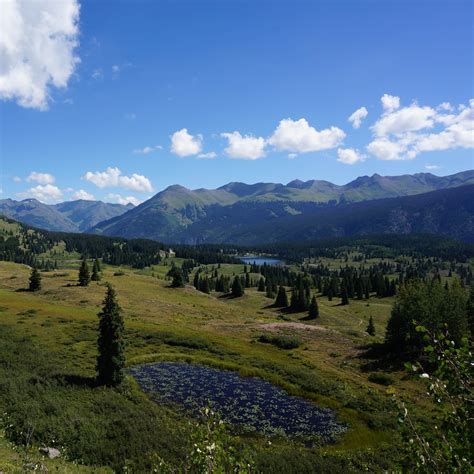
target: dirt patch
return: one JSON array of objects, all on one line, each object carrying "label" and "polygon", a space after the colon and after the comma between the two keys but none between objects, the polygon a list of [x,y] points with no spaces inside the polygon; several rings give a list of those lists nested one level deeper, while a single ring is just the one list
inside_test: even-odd
[{"label": "dirt patch", "polygon": [[280,329],[288,329],[304,331],[318,331],[327,332],[331,330],[321,326],[310,325],[302,323],[292,322],[276,322],[272,323],[261,324],[257,327],[271,331],[275,330],[276,331]]}]

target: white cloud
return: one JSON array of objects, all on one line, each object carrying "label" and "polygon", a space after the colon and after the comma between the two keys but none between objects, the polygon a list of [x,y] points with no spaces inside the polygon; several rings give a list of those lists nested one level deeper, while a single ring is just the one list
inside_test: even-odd
[{"label": "white cloud", "polygon": [[298,154],[296,153],[289,153],[288,156],[289,159],[293,159],[297,158]]},{"label": "white cloud", "polygon": [[72,198],[74,200],[82,200],[93,201],[95,200],[95,196],[82,189],[81,189],[73,193]]},{"label": "white cloud", "polygon": [[407,132],[411,132],[433,127],[435,123],[436,111],[430,107],[421,107],[416,104],[413,104],[396,111],[384,114],[373,126],[372,129],[377,136],[381,137],[393,134],[399,134]]},{"label": "white cloud", "polygon": [[202,150],[202,135],[198,135],[194,136],[188,133],[188,129],[184,128],[180,130],[175,132],[171,137],[171,152],[181,157],[184,157],[199,154]]},{"label": "white cloud", "polygon": [[357,150],[352,148],[348,148],[344,149],[340,147],[337,152],[338,154],[338,161],[347,164],[352,165],[358,162],[366,160],[366,156],[362,154]]},{"label": "white cloud", "polygon": [[162,148],[162,146],[158,145],[154,146],[145,146],[144,148],[138,149],[133,150],[133,153],[136,154],[149,154],[155,151],[163,149]]},{"label": "white cloud", "polygon": [[84,176],[87,181],[91,182],[100,188],[111,187],[121,187],[138,192],[153,192],[153,187],[149,179],[144,176],[135,173],[130,176],[123,176],[119,168],[108,167],[104,172],[92,172],[88,171]]},{"label": "white cloud", "polygon": [[214,159],[217,157],[217,153],[213,151],[210,152],[197,154],[199,155],[197,157],[201,159]]},{"label": "white cloud", "polygon": [[61,190],[56,186],[49,184],[44,185],[39,185],[17,194],[22,199],[30,198],[34,198],[41,202],[49,204],[57,202],[61,200],[63,194]]},{"label": "white cloud", "polygon": [[124,205],[130,204],[130,203],[134,205],[135,206],[139,205],[142,201],[137,198],[133,196],[129,196],[125,197],[119,194],[109,194],[108,193],[107,198],[111,200],[112,202]]},{"label": "white cloud", "polygon": [[65,88],[79,60],[75,53],[75,49],[78,44],[79,28],[78,30],[79,6],[77,0],[52,1],[48,0],[3,0],[1,4],[2,16],[0,31],[0,98],[4,100],[16,100],[19,106],[44,110],[48,107],[51,87]]},{"label": "white cloud", "polygon": [[268,143],[272,145],[279,151],[287,151],[295,153],[302,153],[313,152],[337,147],[342,142],[346,135],[344,131],[336,127],[332,127],[319,131],[309,125],[306,119],[302,118],[296,121],[289,119],[281,120],[278,126],[268,141]]},{"label": "white cloud", "polygon": [[352,124],[353,128],[358,129],[360,126],[363,119],[367,117],[368,113],[367,109],[365,107],[361,107],[351,114],[351,115],[348,119],[348,121]]},{"label": "white cloud", "polygon": [[230,158],[237,159],[255,160],[265,156],[265,150],[266,142],[263,137],[255,137],[251,135],[246,135],[242,136],[237,130],[231,133],[221,133],[221,137],[228,139],[228,145],[224,151]]},{"label": "white cloud", "polygon": [[54,184],[55,180],[54,176],[48,173],[39,173],[34,171],[30,173],[30,174],[26,179],[26,181],[31,182],[36,182],[43,185],[50,184]]},{"label": "white cloud", "polygon": [[400,106],[400,98],[396,96],[393,96],[388,94],[384,94],[381,98],[381,102],[384,110],[389,113],[399,108]]},{"label": "white cloud", "polygon": [[428,107],[420,107],[415,104],[390,114],[385,114],[372,128],[376,136],[374,140],[367,146],[368,151],[378,158],[384,160],[403,160],[412,159],[422,152],[437,151],[460,148],[474,148],[474,100],[470,99],[469,106],[460,106],[458,115],[442,113],[448,108],[444,107],[435,109]]},{"label": "white cloud", "polygon": [[433,170],[437,170],[441,168],[439,165],[425,164],[425,169],[432,171]]},{"label": "white cloud", "polygon": [[97,80],[102,80],[104,77],[103,70],[100,68],[93,70],[92,76],[91,74],[92,79]]},{"label": "white cloud", "polygon": [[13,179],[14,182],[17,183],[21,182],[23,180],[19,177],[17,176],[14,176]]}]

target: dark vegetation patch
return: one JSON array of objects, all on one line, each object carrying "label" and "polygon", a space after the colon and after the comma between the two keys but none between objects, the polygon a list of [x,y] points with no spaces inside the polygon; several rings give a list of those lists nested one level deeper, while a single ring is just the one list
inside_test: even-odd
[{"label": "dark vegetation patch", "polygon": [[371,382],[386,386],[392,385],[394,383],[394,379],[389,374],[381,373],[373,373],[369,375],[368,380]]},{"label": "dark vegetation patch", "polygon": [[263,334],[258,337],[258,341],[262,343],[271,344],[279,348],[288,350],[298,348],[301,343],[299,339],[295,337],[290,336],[278,335],[267,334]]}]

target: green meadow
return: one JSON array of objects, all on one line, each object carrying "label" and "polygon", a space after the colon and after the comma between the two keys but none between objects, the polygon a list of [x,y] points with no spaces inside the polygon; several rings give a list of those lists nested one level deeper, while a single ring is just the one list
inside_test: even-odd
[{"label": "green meadow", "polygon": [[[300,321],[306,314],[281,312],[272,306],[273,301],[254,289],[247,289],[243,297],[234,299],[220,293],[204,294],[188,285],[184,288],[171,288],[166,276],[169,262],[141,270],[124,267],[104,266],[101,282],[93,282],[87,287],[76,286],[78,261],[62,260],[59,270],[42,273],[42,289],[34,294],[23,290],[28,287],[29,267],[0,261],[0,313],[1,361],[0,406],[3,413],[5,430],[0,437],[0,472],[19,472],[26,462],[43,462],[49,470],[61,472],[107,472],[111,468],[119,472],[128,462],[133,473],[146,470],[145,450],[156,451],[168,462],[177,465],[186,454],[194,421],[169,407],[157,405],[147,398],[130,377],[121,389],[107,389],[94,386],[98,314],[105,292],[105,283],[110,282],[116,290],[124,314],[126,330],[126,356],[128,365],[154,361],[183,361],[239,371],[242,375],[256,375],[280,386],[291,394],[299,395],[336,411],[338,419],[350,428],[332,445],[311,446],[286,438],[268,440],[258,435],[234,437],[235,447],[252,449],[257,469],[275,472],[310,472],[319,466],[322,472],[352,471],[388,469],[392,465],[393,447],[398,443],[397,410],[391,396],[395,392],[417,406],[418,414],[426,410],[422,385],[404,377],[403,371],[392,370],[389,375],[370,366],[371,361],[364,356],[367,343],[382,342],[393,299],[351,300],[349,305],[340,306],[340,298],[319,297],[320,317],[314,321]],[[259,342],[261,334],[297,338],[299,346],[290,350]],[[37,446],[61,445],[62,460],[42,461]],[[221,265],[219,272],[229,275],[243,273],[243,265]],[[365,331],[371,315],[375,324],[376,336],[368,336]],[[19,446],[26,444],[26,448],[15,447],[6,439],[5,434]],[[25,439],[29,430],[34,430],[30,439]]]}]

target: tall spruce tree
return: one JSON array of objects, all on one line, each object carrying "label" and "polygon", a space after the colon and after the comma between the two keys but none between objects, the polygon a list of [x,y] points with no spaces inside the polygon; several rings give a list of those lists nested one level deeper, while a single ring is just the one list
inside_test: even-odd
[{"label": "tall spruce tree", "polygon": [[100,273],[101,269],[100,268],[100,264],[97,258],[94,260],[91,278],[92,281],[100,281],[101,277]]},{"label": "tall spruce tree", "polygon": [[316,296],[313,296],[310,303],[308,313],[308,319],[317,319],[319,316],[319,308]]},{"label": "tall spruce tree", "polygon": [[185,281],[182,270],[178,268],[177,267],[173,273],[173,276],[171,286],[174,288],[183,288],[185,285]]},{"label": "tall spruce tree", "polygon": [[79,270],[78,280],[80,286],[88,286],[88,285],[90,281],[90,274],[88,265],[86,259],[83,259]]},{"label": "tall spruce tree", "polygon": [[348,293],[347,289],[345,285],[343,285],[341,289],[341,305],[348,305],[349,303]]},{"label": "tall spruce tree", "polygon": [[366,331],[370,336],[374,336],[375,334],[375,327],[373,322],[373,318],[374,317],[370,316],[368,325]]},{"label": "tall spruce tree", "polygon": [[31,272],[29,279],[29,291],[37,291],[41,289],[41,275],[37,268],[35,267],[34,267]]},{"label": "tall spruce tree", "polygon": [[258,287],[258,291],[260,292],[264,292],[265,290],[265,280],[262,276],[259,281]]},{"label": "tall spruce tree", "polygon": [[242,283],[242,282],[239,276],[235,276],[232,286],[232,295],[235,297],[240,297],[244,295],[244,289]]},{"label": "tall spruce tree", "polygon": [[124,376],[125,359],[124,352],[124,321],[122,315],[121,309],[117,302],[115,290],[108,284],[105,298],[103,302],[103,306],[102,311],[98,313],[99,323],[97,369],[99,383],[108,386],[115,386],[123,382]]},{"label": "tall spruce tree", "polygon": [[278,290],[277,296],[274,305],[277,307],[288,307],[288,298],[287,293],[284,287],[280,286]]}]

